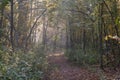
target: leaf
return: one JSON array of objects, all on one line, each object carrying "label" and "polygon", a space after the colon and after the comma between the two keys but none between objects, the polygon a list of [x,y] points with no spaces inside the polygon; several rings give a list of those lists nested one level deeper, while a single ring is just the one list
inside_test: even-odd
[{"label": "leaf", "polygon": [[117,17],[115,21],[116,26],[117,25],[120,24],[120,17]]},{"label": "leaf", "polygon": [[4,8],[10,1],[11,0],[2,0],[2,2],[0,6],[0,9]]}]

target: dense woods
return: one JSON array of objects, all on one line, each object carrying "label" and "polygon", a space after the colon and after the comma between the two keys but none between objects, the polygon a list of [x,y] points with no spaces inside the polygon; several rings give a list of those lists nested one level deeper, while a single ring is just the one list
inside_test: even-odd
[{"label": "dense woods", "polygon": [[[0,0],[0,80],[66,80],[64,79],[52,79],[48,78],[50,71],[56,66],[51,65],[48,59],[50,55],[54,55],[54,53],[58,53],[62,52],[69,63],[73,65],[79,65],[79,69],[82,66],[88,66],[90,67],[95,66],[95,69],[98,68],[104,72],[114,70],[115,72],[119,72],[120,62],[120,0]],[[94,80],[109,80],[100,76],[99,75],[100,79],[91,79]],[[79,80],[92,80],[90,79],[76,79]],[[72,80],[77,80],[75,79],[69,79]],[[62,54],[56,55],[58,56]],[[112,80],[114,79],[109,79]]]}]

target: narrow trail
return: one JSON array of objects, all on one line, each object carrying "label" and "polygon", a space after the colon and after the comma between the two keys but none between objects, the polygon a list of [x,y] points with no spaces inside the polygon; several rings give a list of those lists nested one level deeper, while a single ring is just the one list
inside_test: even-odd
[{"label": "narrow trail", "polygon": [[80,67],[75,66],[70,64],[70,62],[68,62],[66,57],[65,57],[63,53],[57,53],[52,55],[51,54],[48,58],[48,62],[53,66],[56,66],[56,68],[50,72],[49,76],[49,80],[99,80],[98,76],[94,73],[89,71],[90,70],[86,70],[86,68]]}]

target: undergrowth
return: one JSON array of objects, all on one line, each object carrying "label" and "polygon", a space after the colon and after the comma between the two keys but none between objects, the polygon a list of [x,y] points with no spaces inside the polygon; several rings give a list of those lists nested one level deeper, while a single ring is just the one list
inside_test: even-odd
[{"label": "undergrowth", "polygon": [[76,49],[78,50],[67,50],[65,54],[68,58],[69,60],[74,62],[75,63],[81,65],[85,65],[87,64],[92,65],[100,63],[99,62],[99,54],[96,54],[98,53],[94,50],[86,50],[86,51],[85,55],[84,52],[80,49]]},{"label": "undergrowth", "polygon": [[42,80],[44,75],[44,73],[47,69],[48,68],[47,66],[48,64],[45,57],[44,52],[41,48],[36,48],[36,50],[30,51],[29,51],[25,53],[24,52],[20,50],[21,51],[12,52],[12,54],[9,50],[5,51],[7,50],[0,50],[0,80]]}]

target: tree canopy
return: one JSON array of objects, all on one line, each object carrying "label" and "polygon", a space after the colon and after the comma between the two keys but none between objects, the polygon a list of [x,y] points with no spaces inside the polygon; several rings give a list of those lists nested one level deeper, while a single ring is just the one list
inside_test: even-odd
[{"label": "tree canopy", "polygon": [[47,59],[48,56],[52,54],[49,53],[55,53],[59,51],[64,52],[64,54],[67,58],[69,62],[84,66],[89,65],[89,66],[98,65],[101,69],[105,71],[109,69],[118,70],[120,66],[120,10],[120,0],[0,0],[0,80],[37,80],[42,80],[45,74],[49,69],[49,65]]}]

